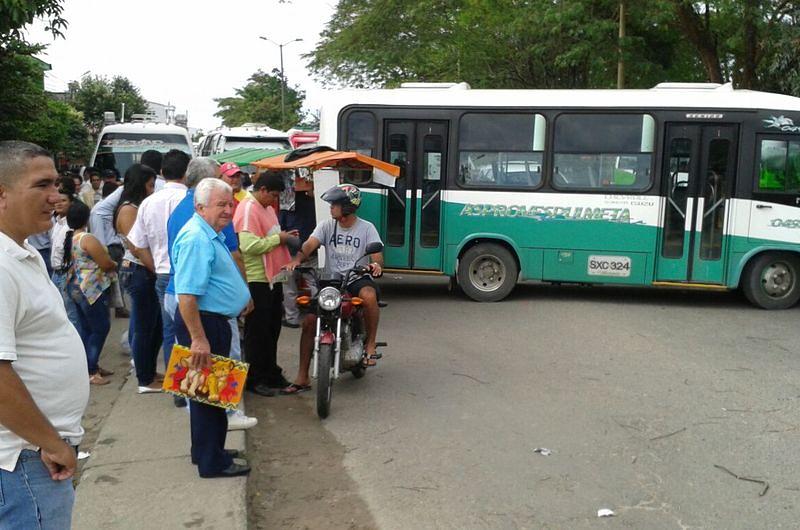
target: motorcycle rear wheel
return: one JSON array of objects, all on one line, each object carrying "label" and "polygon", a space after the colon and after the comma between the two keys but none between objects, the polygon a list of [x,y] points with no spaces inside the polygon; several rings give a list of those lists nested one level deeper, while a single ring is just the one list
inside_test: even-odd
[{"label": "motorcycle rear wheel", "polygon": [[332,380],[331,373],[333,365],[333,358],[332,345],[328,344],[321,344],[319,348],[318,357],[318,372],[317,389],[316,404],[318,416],[322,419],[327,418],[330,412],[330,407],[332,396]]}]

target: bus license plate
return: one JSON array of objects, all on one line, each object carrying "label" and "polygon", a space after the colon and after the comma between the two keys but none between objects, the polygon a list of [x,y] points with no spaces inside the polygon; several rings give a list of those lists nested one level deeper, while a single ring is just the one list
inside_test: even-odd
[{"label": "bus license plate", "polygon": [[588,275],[595,276],[629,277],[631,272],[631,261],[629,257],[623,256],[613,256],[591,255],[588,258]]}]

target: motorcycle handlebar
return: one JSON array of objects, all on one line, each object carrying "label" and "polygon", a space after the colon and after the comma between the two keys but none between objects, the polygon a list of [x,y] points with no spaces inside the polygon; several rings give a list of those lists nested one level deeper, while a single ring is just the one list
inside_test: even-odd
[{"label": "motorcycle handlebar", "polygon": [[[356,266],[345,274],[345,278],[349,278],[350,274],[370,274],[371,270],[369,266]],[[318,276],[318,269],[314,267],[308,267],[298,266],[293,270],[300,273],[311,273],[316,279]]]}]

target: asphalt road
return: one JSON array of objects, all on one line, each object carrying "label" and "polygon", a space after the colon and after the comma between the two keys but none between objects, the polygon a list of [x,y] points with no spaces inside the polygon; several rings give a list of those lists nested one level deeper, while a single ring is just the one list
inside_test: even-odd
[{"label": "asphalt road", "polygon": [[[798,352],[800,309],[772,312],[752,308],[737,294],[634,289],[522,285],[502,304],[477,304],[447,290],[441,278],[384,278],[384,297],[391,305],[383,311],[379,337],[390,343],[378,368],[359,381],[345,376],[335,386],[331,417],[321,422],[313,414],[313,395],[248,400],[249,411],[258,415],[262,424],[249,433],[250,459],[258,458],[250,492],[254,527],[505,528],[796,528],[800,519],[800,477],[796,473],[800,444],[800,356]],[[296,330],[283,330],[280,359],[291,376],[296,365]],[[614,510],[614,518],[597,519],[598,509]],[[535,452],[538,447],[551,450],[549,457]],[[733,475],[765,482],[743,481]]]}]

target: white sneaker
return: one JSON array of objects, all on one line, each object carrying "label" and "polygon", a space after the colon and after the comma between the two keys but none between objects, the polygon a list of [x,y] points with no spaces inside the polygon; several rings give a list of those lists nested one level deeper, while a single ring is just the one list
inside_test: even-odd
[{"label": "white sneaker", "polygon": [[250,429],[258,424],[258,419],[254,417],[248,417],[242,411],[237,410],[228,416],[228,429],[229,431]]},{"label": "white sneaker", "polygon": [[162,392],[162,388],[161,384],[157,383],[152,383],[148,386],[138,386],[137,394],[158,393]]}]

